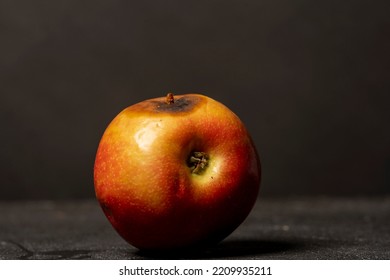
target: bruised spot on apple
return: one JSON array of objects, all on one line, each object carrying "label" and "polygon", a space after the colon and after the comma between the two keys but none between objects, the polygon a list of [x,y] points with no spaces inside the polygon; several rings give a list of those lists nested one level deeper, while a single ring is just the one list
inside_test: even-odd
[{"label": "bruised spot on apple", "polygon": [[164,112],[172,114],[176,114],[189,112],[194,109],[198,106],[201,106],[203,99],[196,95],[186,95],[179,97],[173,97],[173,93],[169,93],[165,98],[160,98],[148,100],[139,103],[134,105],[132,109],[136,111],[138,110],[144,112]]},{"label": "bruised spot on apple", "polygon": [[260,162],[256,149],[246,128],[237,116],[224,105],[208,97],[198,94],[177,95],[169,94],[165,97],[147,100],[128,107],[116,116],[104,132],[97,151],[94,168],[94,180],[96,196],[107,218],[122,237],[137,248],[147,250],[197,248],[214,244],[224,239],[240,225],[250,212],[256,200],[260,182]]}]

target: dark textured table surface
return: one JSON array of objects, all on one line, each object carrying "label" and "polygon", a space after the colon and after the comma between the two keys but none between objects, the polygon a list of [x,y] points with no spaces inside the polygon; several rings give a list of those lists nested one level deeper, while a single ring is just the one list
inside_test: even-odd
[{"label": "dark textured table surface", "polygon": [[196,254],[174,255],[164,252],[160,255],[147,255],[130,246],[118,236],[106,219],[95,200],[67,201],[34,201],[0,202],[0,259],[165,259],[326,259],[390,259],[390,197],[366,198],[261,198],[246,221],[231,235],[218,245]]}]

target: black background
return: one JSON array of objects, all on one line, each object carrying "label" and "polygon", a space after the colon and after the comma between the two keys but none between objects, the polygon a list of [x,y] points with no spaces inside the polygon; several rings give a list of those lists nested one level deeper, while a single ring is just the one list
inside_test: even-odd
[{"label": "black background", "polygon": [[239,115],[250,131],[258,148],[263,165],[262,194],[267,195],[378,195],[390,193],[390,3],[384,0],[365,1],[255,0],[193,1],[166,0],[146,1],[98,1],[0,0],[0,185],[0,199],[57,199],[93,197],[93,162],[98,143],[107,125],[117,113],[133,103],[173,92],[177,94],[199,92],[221,101]]}]

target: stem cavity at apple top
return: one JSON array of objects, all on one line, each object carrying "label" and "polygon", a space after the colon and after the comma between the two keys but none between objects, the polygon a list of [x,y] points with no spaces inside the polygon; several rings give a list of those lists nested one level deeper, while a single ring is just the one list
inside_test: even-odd
[{"label": "stem cavity at apple top", "polygon": [[200,175],[198,174],[200,174],[207,168],[208,164],[209,157],[206,153],[202,152],[198,152],[194,151],[190,156],[188,161],[188,165],[192,173]]}]

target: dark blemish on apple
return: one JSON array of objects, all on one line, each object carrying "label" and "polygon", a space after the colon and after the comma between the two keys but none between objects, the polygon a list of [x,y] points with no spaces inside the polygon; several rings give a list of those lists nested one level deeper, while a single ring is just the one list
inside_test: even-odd
[{"label": "dark blemish on apple", "polygon": [[189,112],[201,102],[201,98],[197,96],[193,95],[188,95],[175,99],[174,103],[168,103],[163,101],[159,101],[153,100],[149,102],[151,102],[154,109],[154,111],[160,112],[179,113]]}]

